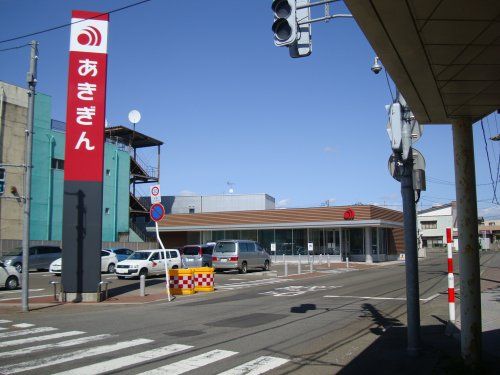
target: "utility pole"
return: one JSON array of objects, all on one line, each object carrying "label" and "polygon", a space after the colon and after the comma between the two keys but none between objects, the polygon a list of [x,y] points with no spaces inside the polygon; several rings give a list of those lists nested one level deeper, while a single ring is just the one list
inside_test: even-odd
[{"label": "utility pole", "polygon": [[[422,127],[418,124],[402,96],[398,94],[396,101],[389,106],[389,121],[387,128],[393,152],[389,160],[389,172],[396,180],[400,181],[403,207],[404,227],[405,257],[406,285],[407,315],[407,350],[409,355],[414,356],[418,355],[420,348],[420,321],[419,298],[418,263],[416,204],[420,197],[420,192],[425,189],[425,161],[420,153],[411,144],[419,139],[423,131]],[[415,201],[416,193],[418,197]]]},{"label": "utility pole", "polygon": [[35,88],[37,81],[36,77],[37,71],[38,49],[38,42],[34,41],[29,42],[31,47],[30,64],[30,70],[27,75],[28,91],[28,106],[26,136],[25,165],[25,173],[23,227],[22,250],[22,312],[29,312],[29,307],[28,303],[29,297],[29,255],[30,233],[30,215],[31,193],[32,154],[33,133],[35,94]]}]

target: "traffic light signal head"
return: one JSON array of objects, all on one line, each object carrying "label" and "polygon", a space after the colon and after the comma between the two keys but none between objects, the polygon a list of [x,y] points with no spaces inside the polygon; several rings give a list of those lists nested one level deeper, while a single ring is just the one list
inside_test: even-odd
[{"label": "traffic light signal head", "polygon": [[273,0],[271,7],[274,13],[274,22],[272,26],[272,29],[274,33],[274,42],[276,46],[287,46],[292,44],[296,41],[297,37],[296,3],[296,0]]}]

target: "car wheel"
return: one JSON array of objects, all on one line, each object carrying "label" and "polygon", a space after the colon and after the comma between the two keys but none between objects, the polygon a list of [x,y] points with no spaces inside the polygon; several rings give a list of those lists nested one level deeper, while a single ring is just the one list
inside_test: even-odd
[{"label": "car wheel", "polygon": [[176,265],[172,266],[172,269],[178,269],[178,267],[179,266]]},{"label": "car wheel", "polygon": [[19,286],[19,281],[17,277],[15,276],[9,276],[6,281],[5,286],[7,289],[12,290],[17,289]]},{"label": "car wheel", "polygon": [[270,269],[270,263],[267,259],[264,264],[264,271],[269,271]]},{"label": "car wheel", "polygon": [[139,278],[143,275],[144,275],[146,279],[148,275],[148,270],[145,268],[144,268],[140,270],[139,274]]},{"label": "car wheel", "polygon": [[115,265],[114,263],[110,263],[108,266],[107,272],[111,274],[114,273],[115,273]]},{"label": "car wheel", "polygon": [[207,263],[205,263],[204,262],[203,267],[209,267],[211,266]]},{"label": "car wheel", "polygon": [[246,274],[248,270],[247,267],[247,263],[245,262],[243,262],[240,269],[239,268],[239,273],[242,274]]},{"label": "car wheel", "polygon": [[22,265],[21,263],[17,263],[13,265],[20,274],[22,271]]}]

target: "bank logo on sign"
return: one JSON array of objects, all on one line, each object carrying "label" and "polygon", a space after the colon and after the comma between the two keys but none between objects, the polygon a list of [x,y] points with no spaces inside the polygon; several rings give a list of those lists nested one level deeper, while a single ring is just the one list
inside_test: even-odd
[{"label": "bank logo on sign", "polygon": [[96,27],[93,26],[89,26],[82,30],[81,31],[77,38],[78,43],[85,46],[100,46],[102,40],[102,36],[100,32]]},{"label": "bank logo on sign", "polygon": [[106,53],[107,49],[107,39],[108,23],[109,22],[97,19],[92,19],[72,18],[71,36],[70,43],[70,51],[97,53]]}]

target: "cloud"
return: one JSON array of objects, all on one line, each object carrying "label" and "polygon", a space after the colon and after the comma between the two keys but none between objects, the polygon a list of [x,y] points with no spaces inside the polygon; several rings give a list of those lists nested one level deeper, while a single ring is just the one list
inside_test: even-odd
[{"label": "cloud", "polygon": [[328,153],[334,153],[338,151],[334,148],[335,147],[330,146],[327,146],[323,148],[323,152]]},{"label": "cloud", "polygon": [[285,208],[289,205],[291,200],[287,198],[286,199],[282,199],[277,202],[276,204],[276,208]]},{"label": "cloud", "polygon": [[193,196],[200,195],[196,193],[189,190],[182,190],[179,192],[179,196]]}]

